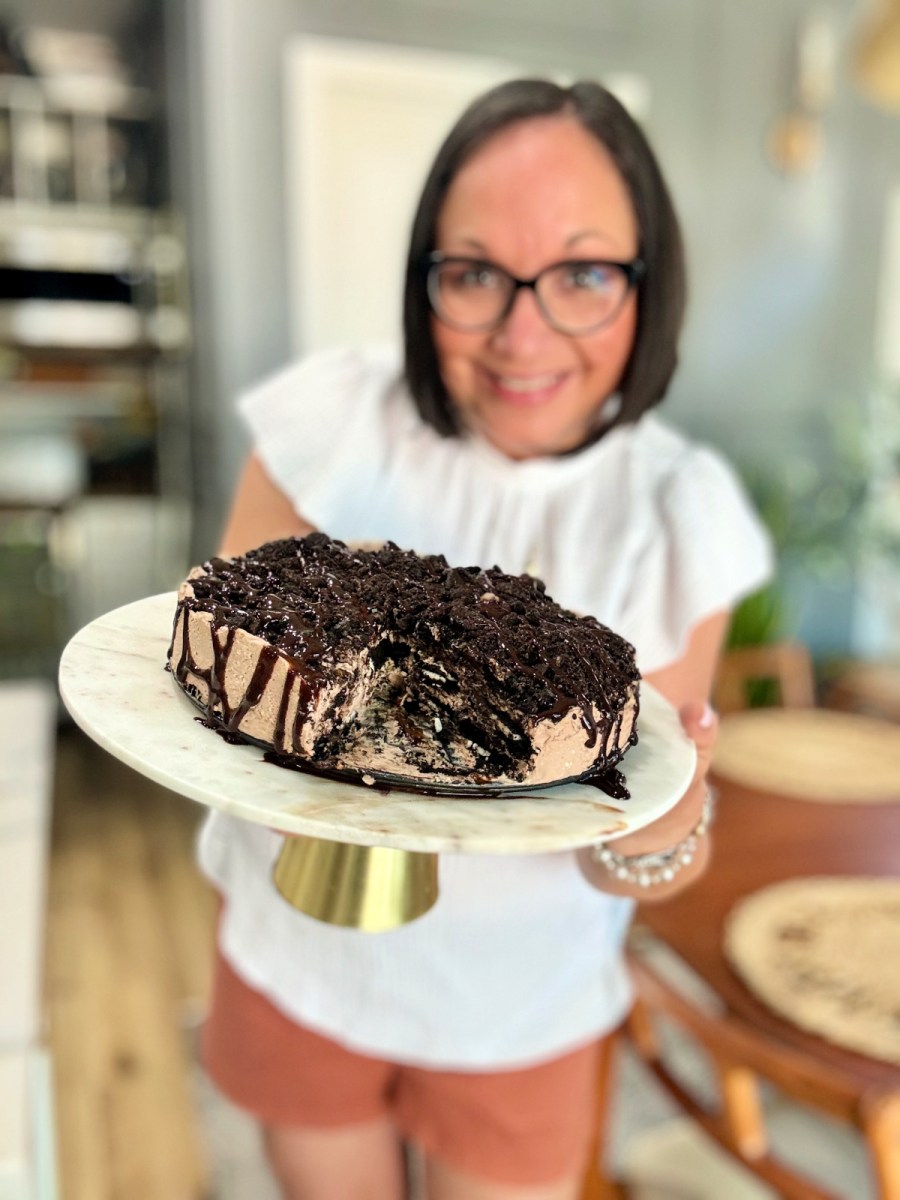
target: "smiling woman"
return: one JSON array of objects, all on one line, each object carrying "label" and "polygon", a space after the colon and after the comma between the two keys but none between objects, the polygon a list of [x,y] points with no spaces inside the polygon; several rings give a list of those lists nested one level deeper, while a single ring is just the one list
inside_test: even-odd
[{"label": "smiling woman", "polygon": [[[417,1142],[427,1157],[430,1200],[575,1200],[590,1146],[595,1072],[631,999],[621,948],[634,897],[663,899],[698,877],[708,857],[705,775],[716,729],[705,703],[731,606],[771,570],[767,541],[727,463],[645,413],[665,395],[675,364],[685,291],[680,232],[666,187],[646,138],[621,105],[597,84],[519,80],[484,94],[464,113],[437,154],[414,219],[407,262],[404,316],[405,358],[340,348],[313,356],[253,389],[239,404],[255,442],[222,542],[230,555],[314,526],[345,543],[390,540],[421,555],[443,554],[453,567],[494,566],[513,576],[538,570],[554,601],[600,621],[633,644],[642,675],[676,706],[699,752],[697,774],[673,810],[603,853],[443,855],[439,902],[413,923],[378,936],[321,925],[286,906],[271,886],[269,870],[281,846],[275,834],[215,813],[201,837],[201,863],[224,896],[217,984],[207,1039],[208,1067],[224,1089],[260,1118],[286,1197],[401,1200],[399,1141]],[[639,864],[677,860],[684,869],[643,878]],[[457,637],[452,652],[464,659],[468,639]]]},{"label": "smiling woman", "polygon": [[[665,182],[644,135],[614,98],[594,84],[576,84],[566,92],[542,81],[519,81],[497,89],[465,112],[439,151],[425,185],[414,222],[407,264],[404,316],[407,379],[422,416],[442,433],[457,433],[466,426],[445,372],[444,346],[453,354],[475,400],[473,378],[481,371],[482,391],[503,395],[543,392],[556,398],[555,384],[569,383],[562,400],[572,406],[575,428],[564,432],[564,441],[575,436],[579,423],[589,436],[614,424],[632,421],[664,397],[675,366],[686,291],[681,232]],[[474,331],[446,318],[430,267],[436,259],[461,256],[501,270],[513,280],[512,307],[500,328],[481,328],[480,350]],[[598,322],[582,324],[554,318],[546,284],[538,290],[536,275],[561,262],[577,267],[600,266],[615,298]],[[584,422],[574,395],[580,381],[582,398],[592,379],[601,385],[582,406],[592,410]],[[540,343],[544,328],[529,321],[540,316],[559,337],[555,346]],[[549,452],[539,444],[516,458]],[[521,296],[522,285],[534,280],[532,295]],[[540,365],[540,354],[561,359]],[[599,411],[615,388],[617,398]],[[465,332],[469,342],[449,335]]]},{"label": "smiling woman", "polygon": [[[556,116],[520,123],[498,134],[463,167],[450,185],[437,222],[437,249],[444,255],[476,254],[528,279],[568,259],[583,270],[593,259],[630,263],[637,257],[639,237],[637,220],[624,182],[609,153],[570,116]],[[514,289],[507,317],[490,328],[463,329],[435,316],[433,334],[445,387],[454,398],[458,420],[514,460],[579,448],[603,422],[605,402],[618,385],[631,352],[636,325],[637,297],[630,287],[614,289],[599,263],[587,280],[599,279],[612,298],[597,310],[609,319],[591,322],[576,336],[553,327],[544,311],[546,283],[560,277],[544,275],[542,290]]]}]

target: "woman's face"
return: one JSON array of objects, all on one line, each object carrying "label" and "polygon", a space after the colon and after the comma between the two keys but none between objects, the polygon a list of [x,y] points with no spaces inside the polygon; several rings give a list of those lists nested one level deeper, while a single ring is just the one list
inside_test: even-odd
[{"label": "woman's face", "polygon": [[[438,216],[435,248],[442,253],[490,260],[520,278],[533,278],[546,266],[567,259],[633,260],[639,249],[638,225],[625,184],[607,151],[571,117],[557,116],[530,119],[501,131],[476,152],[453,179]],[[520,289],[508,318],[495,331],[461,332],[432,317],[433,337],[444,382],[462,425],[480,434],[509,458],[519,459],[556,454],[579,447],[596,428],[600,408],[616,387],[630,355],[636,324],[637,302],[634,289],[612,323],[581,337],[556,332],[543,317],[532,290]]]}]

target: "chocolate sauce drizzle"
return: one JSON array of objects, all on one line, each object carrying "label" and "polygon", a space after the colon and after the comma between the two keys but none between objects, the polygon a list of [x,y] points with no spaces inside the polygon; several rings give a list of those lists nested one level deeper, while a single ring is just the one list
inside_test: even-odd
[{"label": "chocolate sauce drizzle", "polygon": [[[176,613],[168,664],[182,688],[197,695],[197,680],[206,685],[205,720],[229,736],[248,740],[240,725],[261,701],[280,661],[287,667],[276,716],[273,741],[275,759],[311,758],[301,741],[305,728],[322,703],[335,708],[339,679],[353,677],[353,663],[368,659],[380,666],[405,655],[410,710],[441,714],[437,725],[460,723],[485,750],[478,774],[485,780],[527,769],[532,749],[523,721],[558,721],[577,710],[589,748],[598,750],[595,765],[581,780],[619,797],[625,784],[612,768],[625,751],[618,747],[625,704],[639,680],[632,646],[592,618],[578,617],[554,603],[539,580],[476,567],[452,568],[442,556],[417,556],[389,542],[376,551],[358,551],[318,533],[269,543],[233,560],[213,558],[188,581]],[[238,703],[231,705],[226,681],[239,629],[253,635],[259,655]],[[206,646],[192,646],[191,613],[209,614]],[[320,738],[311,751],[315,770],[329,765]],[[466,705],[453,709],[448,696],[464,695]],[[404,711],[403,720],[415,731],[415,721]],[[627,745],[638,741],[634,725]]]}]

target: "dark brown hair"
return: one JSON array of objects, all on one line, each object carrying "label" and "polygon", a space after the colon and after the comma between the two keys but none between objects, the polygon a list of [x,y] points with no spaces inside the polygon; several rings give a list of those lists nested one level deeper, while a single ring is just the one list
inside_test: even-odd
[{"label": "dark brown hair", "polygon": [[480,96],[466,109],[441,146],[424,185],[412,227],[404,291],[405,378],[422,418],[446,437],[460,433],[453,406],[442,379],[431,329],[431,313],[426,290],[427,256],[434,250],[437,218],[451,182],[465,162],[496,133],[516,123],[543,116],[570,115],[607,150],[625,181],[640,229],[638,254],[647,270],[639,288],[637,322],[633,347],[619,384],[622,404],[613,424],[632,423],[664,397],[677,362],[677,344],[685,309],[686,283],[682,236],[674,207],[654,153],[639,126],[615,97],[596,82],[580,82],[565,88],[545,80],[524,79],[504,83]]}]

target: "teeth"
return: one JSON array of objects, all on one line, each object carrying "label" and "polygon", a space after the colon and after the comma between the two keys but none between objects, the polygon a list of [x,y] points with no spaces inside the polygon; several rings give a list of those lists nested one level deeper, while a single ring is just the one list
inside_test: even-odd
[{"label": "teeth", "polygon": [[523,393],[534,392],[554,385],[561,377],[557,374],[550,374],[538,377],[525,378],[498,376],[500,386],[507,390]]}]

